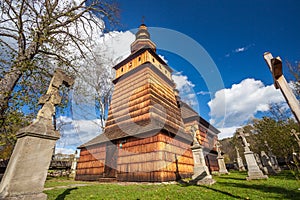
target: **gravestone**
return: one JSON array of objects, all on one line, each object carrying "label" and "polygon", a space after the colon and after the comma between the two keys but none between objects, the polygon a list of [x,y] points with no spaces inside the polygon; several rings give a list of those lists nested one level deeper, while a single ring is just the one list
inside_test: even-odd
[{"label": "gravestone", "polygon": [[250,149],[249,147],[250,145],[246,140],[246,138],[247,134],[245,134],[243,129],[239,127],[238,131],[238,135],[242,140],[242,142],[244,146],[244,153],[247,165],[248,171],[248,177],[246,178],[247,180],[260,179],[267,179],[268,177],[266,174],[265,176],[261,170],[260,170],[253,153]]},{"label": "gravestone", "polygon": [[276,171],[274,172],[279,172],[281,171],[281,167],[280,169],[277,159],[277,157],[273,154],[272,150],[268,144],[267,141],[264,141],[266,148],[267,146],[269,158],[272,166],[274,167],[272,168]]},{"label": "gravestone", "polygon": [[270,160],[269,156],[264,152],[266,151],[261,151],[261,157],[262,163],[266,171],[264,172],[267,174],[272,174],[272,175],[276,174],[276,172],[273,167]]},{"label": "gravestone", "polygon": [[254,153],[254,156],[256,160],[257,164],[262,171],[266,174],[268,173],[267,168],[263,166],[260,155],[256,153]]},{"label": "gravestone", "polygon": [[60,135],[53,125],[53,116],[55,113],[55,106],[61,102],[61,98],[59,94],[59,88],[63,83],[68,87],[72,85],[75,80],[71,77],[67,76],[62,70],[56,70],[51,80],[47,93],[40,98],[39,102],[42,106],[38,113],[35,121],[27,127],[20,129],[17,133],[17,141],[0,186],[0,199],[11,200],[47,200],[47,195],[43,193],[44,185],[46,178],[56,140],[59,139]]},{"label": "gravestone", "polygon": [[69,176],[69,177],[74,178],[75,178],[76,174],[77,160],[76,156],[77,154],[77,150],[74,155],[74,156],[71,167],[71,172]]},{"label": "gravestone", "polygon": [[192,126],[191,129],[191,131],[193,135],[193,144],[191,148],[192,149],[194,164],[194,170],[192,178],[193,180],[189,182],[195,183],[198,185],[208,184],[209,185],[210,185],[216,182],[215,181],[212,177],[206,164],[205,159],[203,152],[203,148],[200,144],[197,138],[196,133],[197,130],[196,127]]},{"label": "gravestone", "polygon": [[235,147],[237,156],[237,160],[238,170],[241,171],[246,171],[245,167],[244,166],[243,161],[239,153],[239,151],[238,147]]},{"label": "gravestone", "polygon": [[219,174],[229,174],[229,173],[226,168],[225,161],[224,163],[224,158],[221,153],[221,148],[220,150],[221,145],[219,141],[217,141],[216,146],[218,154],[217,158],[218,162],[219,170]]}]

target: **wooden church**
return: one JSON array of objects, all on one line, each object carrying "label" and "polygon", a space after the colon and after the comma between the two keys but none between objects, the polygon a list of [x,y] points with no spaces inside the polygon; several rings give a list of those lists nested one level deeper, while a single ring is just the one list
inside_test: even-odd
[{"label": "wooden church", "polygon": [[99,135],[93,139],[79,147],[80,151],[80,157],[77,165],[76,180],[101,181],[106,179],[111,179],[119,181],[141,181],[154,182],[171,181],[192,176],[194,163],[191,148],[191,144],[193,140],[190,129],[191,126],[197,126],[197,135],[200,141],[203,146],[207,164],[212,171],[218,170],[217,158],[217,153],[214,147],[219,131],[202,118],[189,106],[185,103],[181,101],[175,88],[175,84],[171,76],[172,70],[156,53],[156,46],[150,39],[150,35],[147,29],[146,25],[142,24],[136,34],[136,39],[131,45],[131,54],[125,59],[115,66],[116,74],[114,81],[114,90],[104,133]]}]

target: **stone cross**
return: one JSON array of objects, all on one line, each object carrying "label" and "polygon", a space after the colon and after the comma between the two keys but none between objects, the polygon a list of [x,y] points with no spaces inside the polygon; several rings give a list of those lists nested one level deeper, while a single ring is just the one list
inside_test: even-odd
[{"label": "stone cross", "polygon": [[244,144],[245,151],[250,151],[250,147],[249,149],[250,144],[247,142],[246,137],[247,136],[249,136],[249,134],[244,132],[244,129],[242,128],[240,128],[236,131],[238,131],[238,138],[239,136],[242,140],[243,146]]},{"label": "stone cross", "polygon": [[258,179],[266,179],[269,177],[265,175],[264,175],[261,170],[260,170],[255,158],[254,153],[249,149],[250,144],[247,142],[245,137],[249,135],[250,134],[245,133],[242,127],[237,130],[238,132],[240,138],[241,136],[244,147],[244,155],[247,163],[248,173],[248,177],[246,178],[247,180]]},{"label": "stone cross", "polygon": [[199,185],[206,184],[212,185],[215,181],[216,180],[213,180],[208,168],[206,164],[204,155],[202,145],[200,145],[197,137],[197,125],[192,125],[190,130],[193,137],[193,144],[191,147],[193,155],[194,165],[194,167],[192,179],[194,179],[189,183],[195,183]]},{"label": "stone cross", "polygon": [[218,156],[221,156],[221,151],[220,147],[222,146],[220,142],[218,141],[217,140],[215,147],[216,145],[217,153],[218,151]]},{"label": "stone cross", "polygon": [[299,148],[300,146],[300,140],[298,136],[300,133],[296,132],[296,130],[294,129],[292,129],[290,134],[295,137],[295,140],[297,141]]},{"label": "stone cross", "polygon": [[218,153],[217,160],[218,160],[219,172],[221,174],[229,174],[229,173],[226,168],[225,162],[224,161],[224,157],[222,156],[220,147],[222,146],[220,142],[218,140],[215,145]]},{"label": "stone cross", "polygon": [[55,130],[53,123],[53,116],[55,113],[55,106],[61,102],[61,98],[59,94],[59,87],[63,84],[70,86],[74,83],[74,78],[68,76],[61,70],[56,70],[52,78],[48,89],[45,95],[40,98],[39,102],[42,106],[38,113],[35,121],[28,126],[19,130],[16,135],[17,137],[17,142],[0,185],[0,199],[12,200],[13,199],[24,199],[47,200],[47,195],[43,193],[45,180],[46,180],[48,170],[56,141],[60,136],[59,132]]},{"label": "stone cross", "polygon": [[236,151],[237,155],[237,164],[240,172],[241,171],[245,171],[245,167],[244,166],[243,161],[239,153],[239,150],[237,146],[235,146]]},{"label": "stone cross", "polygon": [[268,144],[266,140],[265,139],[264,143],[267,148],[269,152],[272,152],[272,150]]}]

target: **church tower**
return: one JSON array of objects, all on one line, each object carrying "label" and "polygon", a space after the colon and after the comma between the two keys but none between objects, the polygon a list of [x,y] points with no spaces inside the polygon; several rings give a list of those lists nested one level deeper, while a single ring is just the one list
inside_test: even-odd
[{"label": "church tower", "polygon": [[192,153],[190,149],[192,138],[190,134],[185,133],[184,126],[179,107],[175,94],[175,85],[171,77],[172,70],[156,53],[156,45],[152,42],[146,24],[141,24],[136,34],[136,39],[131,45],[131,54],[125,59],[115,66],[116,74],[114,81],[114,90],[104,133],[79,147],[81,150],[80,158],[78,164],[76,178],[78,180],[96,180],[106,178],[111,178],[121,181],[147,181],[156,182],[176,180],[180,177],[190,177],[193,172],[193,160]]}]

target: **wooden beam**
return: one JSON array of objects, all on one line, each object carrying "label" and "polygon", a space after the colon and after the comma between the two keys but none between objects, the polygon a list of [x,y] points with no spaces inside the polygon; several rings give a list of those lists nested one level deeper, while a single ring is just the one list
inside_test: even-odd
[{"label": "wooden beam", "polygon": [[268,52],[267,52],[265,53],[264,54],[264,58],[272,74],[274,81],[274,85],[276,89],[280,89],[284,97],[290,108],[296,119],[300,126],[300,106],[299,102],[296,98],[290,87],[289,87],[287,82],[282,72],[282,63],[280,57],[273,58],[272,54]]}]

